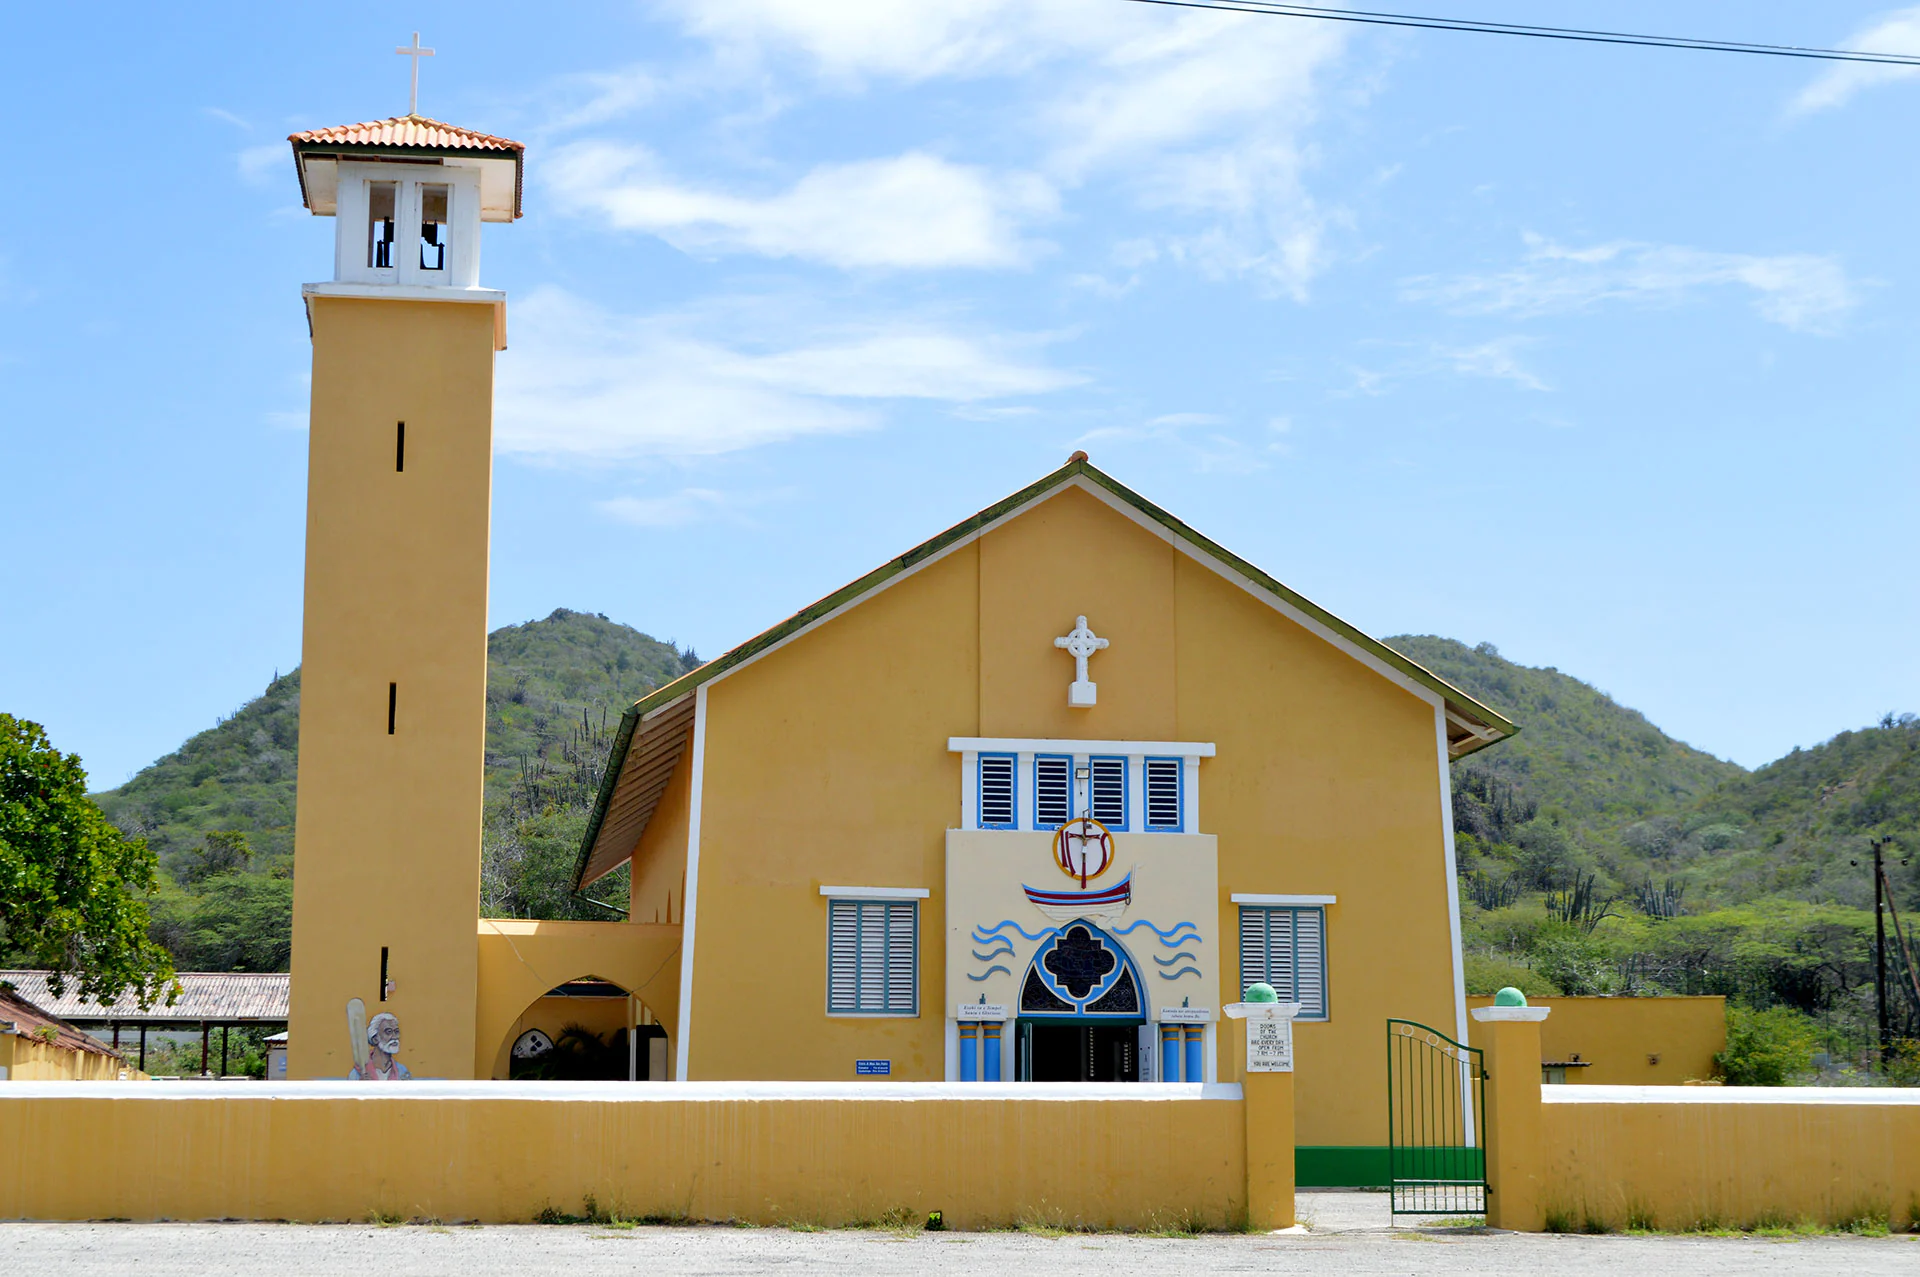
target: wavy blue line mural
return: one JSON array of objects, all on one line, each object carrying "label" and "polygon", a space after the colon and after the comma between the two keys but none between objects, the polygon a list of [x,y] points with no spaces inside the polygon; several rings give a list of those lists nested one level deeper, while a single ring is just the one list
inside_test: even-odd
[{"label": "wavy blue line mural", "polygon": [[1052,934],[1054,929],[1044,928],[1037,932],[1029,933],[1017,923],[1012,920],[1004,920],[994,926],[989,928],[976,925],[973,930],[973,938],[976,943],[987,944],[1006,928],[1011,928],[1025,939],[1031,941],[1041,940]]},{"label": "wavy blue line mural", "polygon": [[1012,974],[1009,968],[1003,965],[996,964],[980,975],[967,974],[967,978],[974,982],[983,982],[991,977],[996,973]]},{"label": "wavy blue line mural", "polygon": [[1157,972],[1158,977],[1165,980],[1176,980],[1186,975],[1201,976],[1201,973],[1197,967],[1187,966],[1170,973],[1165,971]]},{"label": "wavy blue line mural", "polygon": [[1005,948],[991,950],[984,954],[977,950],[972,950],[972,955],[976,960],[987,962],[999,957],[1014,955],[1014,949],[1009,942]]},{"label": "wavy blue line mural", "polygon": [[[1125,926],[1114,930],[1115,935],[1126,935],[1135,929],[1143,926],[1154,932],[1162,944],[1168,947],[1176,947],[1187,939],[1199,939],[1198,929],[1195,923],[1188,921],[1177,922],[1172,928],[1163,930],[1146,919],[1138,919]],[[1183,934],[1182,928],[1190,929]]]},{"label": "wavy blue line mural", "polygon": [[1196,960],[1196,955],[1183,950],[1166,957],[1153,955],[1153,961],[1161,967],[1165,968],[1177,965],[1184,961],[1191,962]]}]

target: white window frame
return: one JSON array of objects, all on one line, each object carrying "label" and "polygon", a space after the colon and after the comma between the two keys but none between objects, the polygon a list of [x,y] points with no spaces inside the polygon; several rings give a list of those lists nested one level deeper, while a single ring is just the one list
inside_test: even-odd
[{"label": "white window frame", "polygon": [[1299,987],[1301,972],[1297,938],[1293,943],[1293,978],[1285,982],[1289,988],[1273,982],[1272,948],[1269,942],[1261,979],[1274,986],[1282,1001],[1299,1001],[1303,1009],[1297,1020],[1311,1022],[1325,1022],[1331,1019],[1330,973],[1330,949],[1327,907],[1333,898],[1258,898],[1258,903],[1236,894],[1232,899],[1238,907],[1235,936],[1240,950],[1238,958],[1241,991],[1251,983],[1244,940],[1248,913],[1266,915],[1270,934],[1273,915],[1286,913],[1295,919],[1294,928],[1297,937],[1299,916],[1305,914],[1317,915],[1319,942],[1318,980],[1319,1008],[1317,1013],[1309,1013],[1310,1000],[1301,996]]},{"label": "white window frame", "polygon": [[[920,1015],[921,949],[922,934],[920,901],[930,895],[927,889],[907,888],[823,886],[819,890],[828,905],[825,950],[825,1014],[835,1018],[916,1018]],[[909,1005],[905,1007],[889,1005],[890,991],[882,991],[882,1008],[859,1007],[858,974],[861,957],[858,947],[858,907],[864,905],[882,905],[884,920],[880,961],[883,985],[891,985],[890,973],[894,964],[893,929],[897,910],[904,910],[911,919]],[[834,964],[834,935],[835,909],[845,905],[856,909],[856,948],[853,958],[857,984],[853,994],[854,1006],[850,1009],[835,1007]]]},{"label": "white window frame", "polygon": [[[342,282],[418,287],[477,287],[480,243],[480,172],[474,169],[439,165],[341,162],[338,173],[335,279]],[[434,271],[419,266],[421,187],[427,185],[448,186],[447,233],[451,238],[446,269]],[[369,184],[373,182],[393,182],[397,185],[391,267],[379,268],[366,264]]]},{"label": "white window frame", "polygon": [[[982,757],[1011,756],[1014,760],[1015,830],[1051,830],[1054,826],[1041,824],[1037,817],[1036,759],[1051,757],[1068,759],[1072,816],[1090,810],[1093,762],[1119,760],[1124,766],[1124,822],[1109,827],[1121,832],[1194,834],[1199,832],[1199,760],[1216,756],[1216,748],[1212,742],[1129,741],[1061,739],[953,737],[948,740],[948,751],[961,754],[961,830],[1008,830],[1007,826],[982,822],[980,806],[980,765]],[[1179,822],[1171,827],[1147,824],[1145,771],[1148,758],[1175,760],[1179,767]]]}]

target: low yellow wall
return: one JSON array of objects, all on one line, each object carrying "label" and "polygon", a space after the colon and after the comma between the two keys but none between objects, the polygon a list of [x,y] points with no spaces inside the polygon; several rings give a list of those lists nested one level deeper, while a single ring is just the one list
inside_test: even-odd
[{"label": "low yellow wall", "polygon": [[7,1034],[0,1036],[0,1067],[6,1070],[6,1079],[15,1082],[38,1081],[86,1081],[145,1080],[148,1076],[117,1057],[67,1049],[54,1045]]},{"label": "low yellow wall", "polygon": [[[1529,998],[1530,1005],[1552,1009],[1541,1027],[1543,1060],[1589,1062],[1591,1067],[1567,1069],[1568,1084],[1615,1085],[1677,1085],[1714,1076],[1713,1058],[1725,1045],[1724,997],[1571,997]],[[1470,1045],[1482,1047],[1483,1024],[1470,1020]],[[1491,996],[1469,996],[1468,1008],[1491,1006]]]},{"label": "low yellow wall", "polygon": [[0,1089],[0,1218],[363,1220],[376,1216],[500,1222],[533,1220],[544,1208],[579,1215],[587,1199],[625,1216],[836,1224],[940,1209],[953,1227],[974,1228],[1027,1221],[1123,1228],[1240,1225],[1247,1215],[1246,1134],[1240,1088],[1001,1086],[989,1097],[957,1097],[949,1084],[679,1084],[641,1087],[593,1083],[214,1083],[186,1087],[32,1084]]},{"label": "low yellow wall", "polygon": [[1864,1217],[1888,1218],[1896,1229],[1920,1221],[1920,1090],[1812,1088],[1693,1088],[1656,1091],[1635,1087],[1548,1087],[1541,1088],[1545,1177],[1543,1199],[1549,1222],[1580,1229],[1590,1221],[1683,1229],[1703,1224],[1738,1227],[1812,1221],[1833,1226]]}]

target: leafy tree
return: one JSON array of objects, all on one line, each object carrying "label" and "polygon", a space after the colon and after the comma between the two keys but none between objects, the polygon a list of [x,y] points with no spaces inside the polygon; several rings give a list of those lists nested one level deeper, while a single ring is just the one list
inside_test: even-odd
[{"label": "leafy tree", "polygon": [[1783,1086],[1812,1067],[1812,1056],[1819,1046],[1819,1036],[1815,1026],[1803,1016],[1785,1007],[1756,1010],[1737,1006],[1729,1007],[1726,1048],[1714,1057],[1728,1084],[1744,1086]]},{"label": "leafy tree", "polygon": [[67,976],[77,978],[82,995],[109,1002],[131,988],[144,1004],[158,999],[173,975],[168,953],[148,936],[148,898],[155,890],[155,858],[143,840],[126,838],[88,797],[80,757],[56,751],[38,724],[0,712],[0,952],[10,960],[51,970],[53,991],[63,992]]}]

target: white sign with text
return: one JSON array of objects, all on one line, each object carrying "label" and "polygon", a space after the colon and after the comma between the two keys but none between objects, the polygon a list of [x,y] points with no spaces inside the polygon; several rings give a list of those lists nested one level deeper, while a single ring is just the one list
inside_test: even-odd
[{"label": "white sign with text", "polygon": [[1247,1072],[1293,1072],[1291,1019],[1278,1017],[1268,1018],[1248,1017],[1247,1022]]}]

